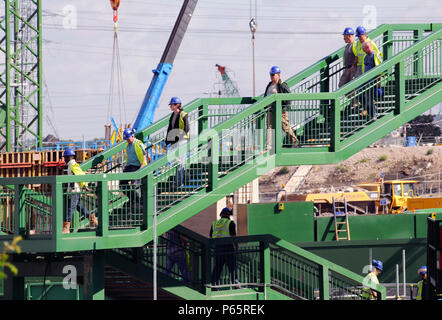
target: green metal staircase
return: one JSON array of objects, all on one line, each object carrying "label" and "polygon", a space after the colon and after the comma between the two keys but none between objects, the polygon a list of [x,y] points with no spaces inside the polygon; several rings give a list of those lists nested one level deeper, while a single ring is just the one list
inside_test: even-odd
[{"label": "green metal staircase", "polygon": [[[180,224],[222,198],[277,166],[292,165],[337,163],[349,157],[442,101],[442,69],[441,62],[442,24],[425,24],[421,25],[382,25],[368,34],[384,54],[384,63],[338,89],[337,85],[342,69],[343,48],[322,59],[305,70],[287,80],[292,93],[250,98],[197,99],[185,107],[191,124],[191,141],[175,150],[166,150],[164,145],[168,116],[138,133],[137,137],[149,142],[150,165],[134,173],[120,173],[125,143],[121,143],[82,164],[82,168],[90,173],[84,176],[61,176],[26,178],[1,178],[0,215],[1,239],[10,239],[17,234],[25,237],[20,246],[24,252],[60,252],[142,247],[153,240],[155,217],[157,233],[162,234]],[[91,229],[83,226],[81,220],[73,223],[73,233],[62,234],[62,226],[69,194],[66,190],[69,182],[84,182],[91,184],[95,192],[81,194],[86,206],[97,215],[99,222],[97,228]],[[384,94],[376,99],[377,120],[361,116],[359,101],[366,101],[366,96],[377,87],[383,88]],[[284,108],[299,140],[298,147],[287,145],[281,123],[283,101],[290,101],[290,105]],[[141,180],[141,184],[131,186],[132,190],[124,190],[119,184],[119,180]],[[139,191],[142,202],[132,205],[127,196]],[[176,177],[184,169],[184,182],[177,186]],[[29,185],[38,186],[40,191],[29,191]],[[271,121],[273,132],[266,129]]]}]

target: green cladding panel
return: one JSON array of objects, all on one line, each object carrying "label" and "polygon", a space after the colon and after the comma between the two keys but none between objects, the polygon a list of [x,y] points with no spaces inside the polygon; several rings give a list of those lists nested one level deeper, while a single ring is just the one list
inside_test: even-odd
[{"label": "green cladding panel", "polygon": [[314,241],[314,228],[313,203],[309,202],[293,202],[289,203],[285,203],[284,210],[280,211],[277,204],[273,203],[255,204],[248,205],[248,231],[249,235],[266,234],[270,234],[290,242],[305,241]]}]

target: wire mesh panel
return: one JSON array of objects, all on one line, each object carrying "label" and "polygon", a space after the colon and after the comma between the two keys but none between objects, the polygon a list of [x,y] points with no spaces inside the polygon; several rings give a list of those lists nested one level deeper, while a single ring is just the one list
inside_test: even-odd
[{"label": "wire mesh panel", "polygon": [[26,190],[24,197],[25,220],[26,222],[26,233],[30,235],[39,234],[51,234],[52,232],[53,217],[51,193],[45,192],[37,192],[30,190]]},{"label": "wire mesh panel", "polygon": [[66,184],[63,184],[63,221],[65,224],[69,222],[70,232],[76,232],[80,230],[95,228],[95,224],[91,223],[92,216],[96,216],[97,208],[97,198],[95,188],[90,185],[89,188],[93,191],[88,191],[72,186],[76,183],[70,183]]},{"label": "wire mesh panel", "polygon": [[5,233],[12,234],[14,231],[14,207],[15,198],[14,191],[6,186],[1,186],[0,189],[0,231]]},{"label": "wire mesh panel", "polygon": [[[163,212],[191,195],[208,186],[208,174],[209,156],[208,152],[209,148],[207,144],[198,147],[192,148],[190,142],[185,142],[170,149],[169,148],[170,162],[158,169],[154,174],[154,182],[156,187],[157,203],[157,213]],[[180,146],[185,146],[186,151],[180,154]]]},{"label": "wire mesh panel", "polygon": [[[187,235],[181,233],[174,228],[158,238],[157,251],[157,267],[158,272],[163,273],[176,280],[182,281],[187,285],[201,290],[203,281],[203,255],[202,244],[195,239]],[[153,242],[151,242],[142,248],[143,264],[151,268],[153,267]]]},{"label": "wire mesh panel", "polygon": [[[320,146],[329,145],[330,142],[331,114],[332,109],[330,100],[297,100],[291,102],[291,105],[283,108],[283,118],[286,111],[288,122],[287,127],[290,127],[292,132],[296,135],[299,145],[306,146]],[[295,145],[290,138],[291,132],[283,127],[283,147],[291,147]]]},{"label": "wire mesh panel", "polygon": [[382,76],[378,76],[368,81],[349,93],[340,97],[341,113],[341,140],[345,140],[352,135],[362,129],[375,120],[394,110],[396,106],[395,102],[396,98],[395,79],[395,69],[394,67],[389,70],[384,72]]},{"label": "wire mesh panel", "polygon": [[330,300],[364,300],[363,295],[362,297],[363,291],[363,287],[360,283],[341,275],[333,271],[330,271],[329,280],[330,289],[329,287],[330,295]]},{"label": "wire mesh panel", "polygon": [[262,265],[260,262],[260,248],[259,243],[249,242],[220,244],[215,241],[212,242],[213,246],[210,251],[211,263],[212,268],[210,276],[211,281],[211,285],[219,290],[227,289],[240,286],[243,288],[248,286],[255,287],[263,282],[262,275],[263,274]]},{"label": "wire mesh panel", "polygon": [[312,262],[286,249],[271,245],[271,283],[287,293],[302,299],[306,299],[310,300],[317,299],[320,286],[320,278],[319,265]]}]

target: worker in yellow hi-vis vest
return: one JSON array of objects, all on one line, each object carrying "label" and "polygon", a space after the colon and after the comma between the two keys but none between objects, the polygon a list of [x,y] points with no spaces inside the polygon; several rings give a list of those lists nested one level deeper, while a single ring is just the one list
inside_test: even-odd
[{"label": "worker in yellow hi-vis vest", "polygon": [[[147,165],[146,152],[145,144],[134,136],[135,130],[130,128],[126,128],[123,132],[123,138],[126,142],[126,163],[122,173],[130,172],[134,172]],[[139,188],[141,184],[140,178],[135,180],[120,180],[120,188],[123,193],[129,198],[130,207],[130,211],[133,213],[142,208],[141,199],[139,193]]]},{"label": "worker in yellow hi-vis vest", "polygon": [[365,277],[363,281],[364,286],[363,291],[362,297],[365,299],[371,300],[375,300],[379,297],[377,297],[377,292],[367,286],[372,285],[379,284],[378,276],[383,270],[383,264],[381,261],[372,259],[372,272],[368,273]]},{"label": "worker in yellow hi-vis vest", "polygon": [[[231,281],[230,283],[238,283],[237,266],[237,244],[216,244],[214,253],[215,257],[215,263],[211,278],[212,285],[218,285],[224,264],[226,264],[229,270]],[[209,235],[212,239],[231,237],[236,236],[236,226],[234,221],[230,220],[230,217],[233,213],[231,208],[227,207],[222,209],[219,220],[212,222],[212,223]]]},{"label": "worker in yellow hi-vis vest", "polygon": [[[169,104],[172,113],[170,117],[167,131],[166,142],[168,155],[170,155],[177,151],[179,147],[185,144],[189,141],[189,122],[188,115],[182,108],[182,100],[178,97],[172,97]],[[185,169],[185,163],[187,156],[187,152],[175,155],[176,157],[170,160],[177,161],[180,163],[176,166],[176,171],[175,186],[179,187],[186,183],[188,179],[186,179],[187,173]]]},{"label": "worker in yellow hi-vis vest", "polygon": [[416,296],[416,300],[427,300],[427,267],[425,266],[421,266],[423,267],[419,268],[418,272],[421,277],[421,279],[417,284],[418,291]]},{"label": "worker in yellow hi-vis vest", "polygon": [[356,57],[354,63],[355,71],[354,76],[355,78],[363,74],[365,70],[364,61],[366,54],[363,49],[362,46],[364,42],[370,42],[372,48],[377,56],[378,54],[382,60],[382,54],[376,45],[367,35],[365,27],[359,25],[356,29],[356,36],[359,39],[353,47],[353,52]]},{"label": "worker in yellow hi-vis vest", "polygon": [[[90,227],[95,227],[98,223],[97,219],[94,214],[91,214],[89,210],[86,208],[81,200],[81,196],[83,191],[92,191],[88,186],[87,182],[82,182],[78,183],[69,183],[67,189],[67,215],[65,220],[63,223],[63,228],[62,233],[70,233],[70,228],[73,215],[76,210],[83,214],[87,218],[89,218],[90,223]],[[83,175],[85,174],[75,159],[75,151],[71,149],[66,149],[63,154],[64,160],[68,167],[67,171],[68,175]]]}]

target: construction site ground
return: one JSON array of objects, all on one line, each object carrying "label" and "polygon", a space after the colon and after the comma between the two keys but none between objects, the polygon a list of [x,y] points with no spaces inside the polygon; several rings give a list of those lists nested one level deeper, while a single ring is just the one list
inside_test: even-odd
[{"label": "construction site ground", "polygon": [[[298,188],[296,193],[328,192],[340,188],[350,187],[365,182],[376,182],[383,172],[386,180],[395,179],[413,179],[423,181],[426,175],[427,179],[431,175],[431,180],[440,179],[442,172],[442,146],[431,145],[427,146],[404,147],[400,146],[384,146],[369,147],[352,156],[340,163],[328,165],[314,165],[302,184]],[[281,189],[282,185],[287,183],[294,174],[298,167],[278,167],[259,178],[259,182],[261,198],[269,198]]]}]

